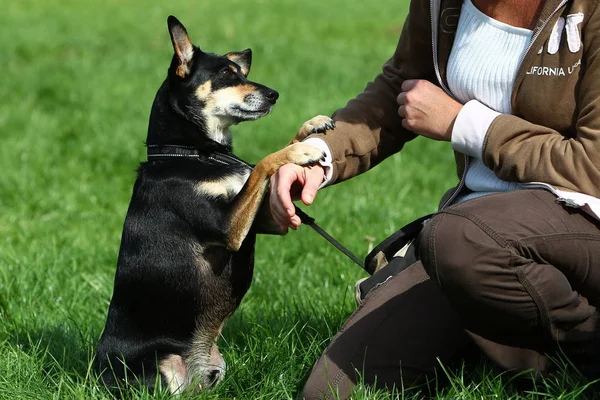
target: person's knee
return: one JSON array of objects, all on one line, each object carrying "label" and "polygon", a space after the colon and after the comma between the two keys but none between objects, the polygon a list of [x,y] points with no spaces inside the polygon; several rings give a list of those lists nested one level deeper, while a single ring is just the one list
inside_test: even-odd
[{"label": "person's knee", "polygon": [[436,281],[448,296],[458,295],[477,296],[485,282],[485,276],[489,274],[488,266],[499,257],[505,257],[506,249],[501,249],[488,234],[477,224],[472,220],[464,216],[446,213],[435,215],[424,228],[420,238],[420,256],[427,273]]},{"label": "person's knee", "polygon": [[318,359],[298,396],[298,400],[314,400],[347,398],[355,384],[348,376],[330,357],[329,351],[333,351],[330,346],[322,356]]},{"label": "person's knee", "polygon": [[[302,390],[299,394],[297,400],[324,400],[346,398],[348,394],[346,388],[340,388],[339,385],[329,381],[323,376],[317,376],[313,373],[306,382]],[[342,389],[343,394],[340,394],[340,389]]]}]

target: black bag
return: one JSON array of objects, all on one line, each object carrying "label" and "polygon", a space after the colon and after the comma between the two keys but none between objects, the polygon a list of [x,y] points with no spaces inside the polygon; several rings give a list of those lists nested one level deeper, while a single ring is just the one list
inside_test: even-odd
[{"label": "black bag", "polygon": [[[418,245],[417,240],[420,232],[424,224],[433,214],[429,214],[414,221],[408,224],[387,238],[375,247],[367,256],[365,260],[365,269],[371,276],[358,282],[355,293],[358,304],[374,289],[392,277],[395,276],[418,260]],[[388,263],[392,258],[396,260],[392,263]]]}]

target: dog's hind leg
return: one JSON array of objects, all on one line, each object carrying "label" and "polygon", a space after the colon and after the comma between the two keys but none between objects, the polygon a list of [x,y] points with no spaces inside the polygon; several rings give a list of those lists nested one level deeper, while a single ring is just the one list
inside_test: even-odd
[{"label": "dog's hind leg", "polygon": [[269,186],[269,177],[275,173],[282,165],[290,163],[301,165],[307,165],[315,163],[322,159],[324,155],[321,150],[316,147],[303,143],[294,143],[275,153],[268,155],[258,163],[250,175],[246,183],[234,200],[232,210],[228,221],[227,240],[227,248],[232,251],[237,251],[246,237],[259,209],[265,194]]},{"label": "dog's hind leg", "polygon": [[183,359],[180,355],[172,354],[164,358],[159,363],[159,370],[163,376],[167,384],[171,394],[179,394],[185,389],[188,384],[187,370]]}]

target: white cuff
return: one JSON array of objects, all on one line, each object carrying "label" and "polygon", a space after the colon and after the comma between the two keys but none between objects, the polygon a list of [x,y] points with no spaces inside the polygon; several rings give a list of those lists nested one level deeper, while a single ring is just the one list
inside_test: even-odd
[{"label": "white cuff", "polygon": [[306,143],[316,147],[323,151],[325,158],[318,163],[324,168],[325,174],[323,182],[319,187],[319,189],[327,185],[331,179],[333,174],[332,155],[331,151],[325,141],[321,139],[315,137],[311,137],[303,141],[303,143]]},{"label": "white cuff", "polygon": [[485,137],[491,124],[500,113],[493,110],[476,100],[471,100],[464,105],[457,116],[453,127],[451,140],[452,148],[456,151],[473,157],[481,160],[483,156],[483,148]]}]

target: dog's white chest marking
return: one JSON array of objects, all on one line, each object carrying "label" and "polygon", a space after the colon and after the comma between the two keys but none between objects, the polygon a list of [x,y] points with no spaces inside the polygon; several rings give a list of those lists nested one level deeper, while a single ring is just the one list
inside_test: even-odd
[{"label": "dog's white chest marking", "polygon": [[251,171],[246,171],[243,173],[231,175],[212,181],[206,181],[198,183],[195,190],[200,194],[216,198],[224,198],[228,201],[232,200],[240,191],[244,185]]}]

